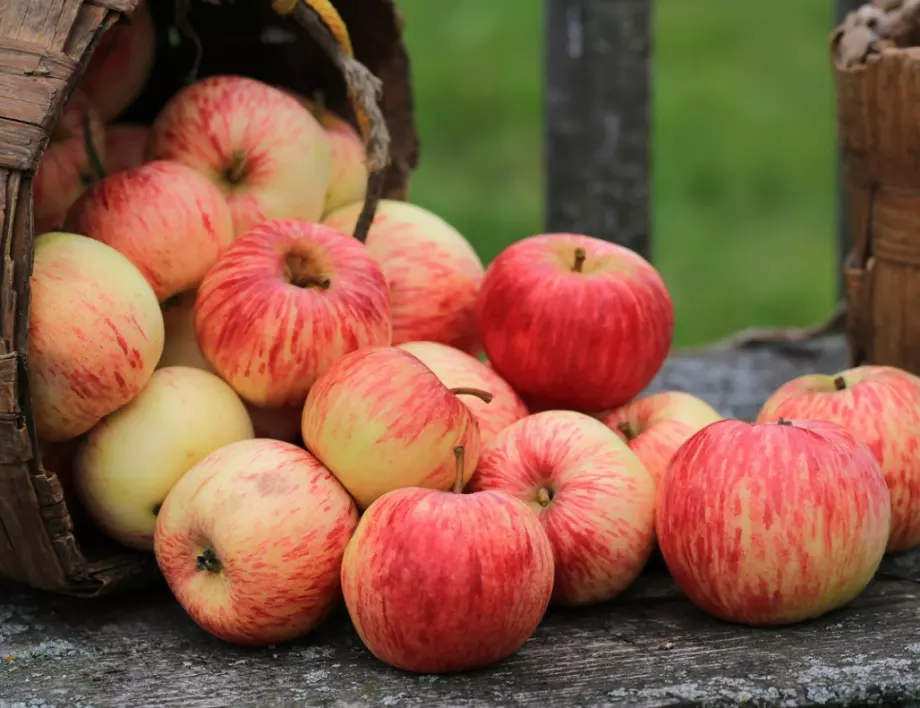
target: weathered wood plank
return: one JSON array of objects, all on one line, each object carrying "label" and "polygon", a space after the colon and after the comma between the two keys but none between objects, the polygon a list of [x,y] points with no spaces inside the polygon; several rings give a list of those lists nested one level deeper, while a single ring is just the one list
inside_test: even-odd
[{"label": "weathered wood plank", "polygon": [[547,215],[548,231],[575,231],[623,244],[650,258],[649,217],[651,0],[547,0],[545,24]]}]

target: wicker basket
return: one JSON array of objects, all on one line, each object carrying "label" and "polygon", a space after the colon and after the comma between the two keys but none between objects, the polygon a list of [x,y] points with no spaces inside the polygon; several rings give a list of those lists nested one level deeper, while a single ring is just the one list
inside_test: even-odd
[{"label": "wicker basket", "polygon": [[[58,477],[42,467],[31,412],[27,357],[33,238],[32,184],[35,172],[57,118],[105,30],[134,9],[137,0],[0,0],[0,215],[3,261],[0,297],[0,578],[60,593],[93,596],[144,583],[159,577],[152,556],[130,552],[92,534],[76,536]],[[158,29],[156,66],[145,90],[120,120],[149,123],[166,100],[188,80],[190,68],[198,63],[197,75],[241,74],[288,87],[307,96],[321,89],[328,106],[356,123],[341,72],[309,33],[290,18],[277,15],[269,0],[235,0],[232,4],[210,0],[148,0]],[[337,0],[334,4],[348,27],[356,58],[384,83],[380,105],[390,136],[390,161],[380,180],[383,197],[405,199],[409,175],[416,163],[418,146],[413,120],[408,58],[401,40],[401,21],[392,0]],[[179,7],[201,45],[188,42],[176,49],[167,38]]]},{"label": "wicker basket", "polygon": [[843,153],[849,230],[853,246],[844,266],[847,295],[847,332],[853,365],[880,364],[897,366],[920,375],[920,178],[920,41],[920,4],[914,0],[874,0],[850,16],[831,34],[830,49],[836,89],[838,134]]}]

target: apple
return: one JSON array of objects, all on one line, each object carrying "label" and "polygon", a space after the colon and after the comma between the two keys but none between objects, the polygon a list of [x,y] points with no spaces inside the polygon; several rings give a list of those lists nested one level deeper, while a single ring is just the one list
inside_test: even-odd
[{"label": "apple", "polygon": [[38,437],[50,442],[59,442],[84,434],[103,418],[132,400],[148,383],[163,350],[164,334],[163,318],[154,292],[138,269],[126,258],[110,246],[83,236],[51,231],[35,239],[33,272],[31,278],[30,328],[28,358],[33,413]]},{"label": "apple", "polygon": [[432,673],[464,671],[488,666],[515,654],[535,631],[546,611],[552,593],[554,568],[551,544],[536,517],[523,502],[507,494],[490,491],[461,494],[466,468],[462,445],[457,450],[457,478],[453,492],[418,488],[396,489],[382,496],[364,513],[344,555],[340,576],[347,610],[362,642],[378,660],[405,671]]},{"label": "apple", "polygon": [[758,414],[758,422],[774,421],[779,417],[793,417],[827,421],[840,424],[869,446],[880,465],[891,494],[892,526],[887,546],[887,552],[905,551],[920,546],[920,449],[916,443],[920,434],[920,378],[898,367],[865,365],[845,370],[833,375],[814,374],[800,376],[786,383],[771,395]]},{"label": "apple", "polygon": [[195,309],[197,290],[191,290],[176,295],[163,302],[162,307],[165,329],[165,342],[163,352],[158,364],[159,368],[171,366],[187,366],[214,373],[214,370],[204,357],[197,343],[195,327]]},{"label": "apple", "polygon": [[563,233],[533,235],[509,246],[494,259],[486,272],[477,306],[478,324],[485,352],[494,369],[519,393],[531,410],[558,408],[593,413],[625,404],[648,386],[663,364],[673,341],[674,306],[662,278],[651,264],[630,249],[589,236]]},{"label": "apple", "polygon": [[255,437],[272,439],[295,443],[299,440],[301,435],[300,431],[303,406],[295,406],[280,408],[264,408],[246,404],[247,411],[252,422],[255,433]]},{"label": "apple", "polygon": [[212,76],[198,81],[179,91],[163,108],[154,122],[148,145],[148,159],[173,159],[199,170],[219,187],[228,200],[237,236],[266,220],[294,219],[317,223],[321,218],[332,169],[331,150],[322,128],[312,115],[291,95],[254,79],[237,76]]},{"label": "apple", "polygon": [[70,209],[64,226],[67,231],[86,235],[111,246],[127,257],[144,274],[160,301],[198,286],[205,274],[234,236],[232,218],[226,202],[217,187],[195,170],[178,162],[152,161],[135,168],[106,177],[86,190]]},{"label": "apple", "polygon": [[115,123],[107,126],[105,132],[105,155],[104,166],[106,174],[110,175],[142,165],[145,161],[146,145],[150,132],[147,126],[128,123]]},{"label": "apple", "polygon": [[74,484],[83,505],[97,526],[110,537],[131,548],[151,551],[157,514],[170,489],[195,464],[211,452],[230,443],[253,438],[253,427],[242,402],[229,385],[213,374],[189,367],[167,367],[155,371],[146,388],[130,402],[101,421],[88,433],[77,454],[74,467]]},{"label": "apple", "polygon": [[[476,300],[484,272],[482,263],[472,246],[459,232],[438,216],[423,208],[406,202],[384,199],[379,204],[366,240],[367,248],[380,265],[389,284],[393,311],[393,344],[415,341],[434,341],[449,345],[475,355],[481,351],[474,317]],[[361,201],[337,210],[323,218],[323,223],[347,234],[352,234],[363,206]]]},{"label": "apple", "polygon": [[190,469],[171,489],[158,515],[154,539],[155,558],[173,594],[195,623],[219,639],[241,645],[260,646],[286,641],[305,635],[323,621],[340,600],[340,571],[343,553],[357,525],[358,514],[353,501],[326,468],[308,452],[289,443],[263,439],[236,442],[215,450]]},{"label": "apple", "polygon": [[130,15],[123,15],[120,20],[106,31],[89,61],[79,85],[97,107],[105,123],[114,119],[133,103],[143,90],[152,72],[156,51],[156,37],[155,26],[146,0],[141,0]]},{"label": "apple", "polygon": [[724,621],[753,625],[782,625],[815,618],[850,603],[867,586],[883,558],[891,520],[891,500],[880,467],[867,446],[837,424],[822,421],[788,420],[757,424],[728,419],[713,423],[691,437],[675,454],[658,494],[657,539],[663,558],[678,587],[702,610]]},{"label": "apple", "polygon": [[572,411],[546,411],[531,415],[508,426],[484,448],[468,489],[473,492],[492,490],[509,494],[526,503],[538,517],[553,547],[555,578],[552,601],[562,605],[588,605],[610,600],[628,588],[644,568],[654,547],[656,487],[640,460],[618,436],[594,417]]},{"label": "apple", "polygon": [[316,378],[347,353],[366,347],[390,345],[392,330],[389,296],[382,272],[361,243],[322,225],[294,220],[272,220],[252,228],[228,247],[206,276],[198,291],[195,313],[196,339],[207,362],[250,404],[270,408],[302,405]]},{"label": "apple", "polygon": [[93,151],[103,163],[105,156],[105,128],[98,113],[85,94],[75,90],[67,102],[51,134],[49,143],[43,154],[33,182],[33,194],[35,233],[39,234],[61,229],[68,210],[88,185],[101,176],[92,156]]},{"label": "apple", "polygon": [[657,486],[659,486],[673,455],[682,444],[705,426],[722,419],[721,415],[706,402],[691,394],[679,391],[664,391],[639,397],[621,407],[602,413],[598,418],[624,439],[630,448],[639,458]]},{"label": "apple", "polygon": [[330,110],[320,101],[313,101],[297,95],[287,89],[283,89],[295,96],[304,107],[312,113],[324,130],[330,146],[332,166],[331,179],[325,200],[324,211],[326,215],[340,208],[365,199],[368,179],[365,144],[360,135],[350,123],[334,112]]},{"label": "apple", "polygon": [[481,361],[458,349],[435,342],[409,342],[401,344],[400,348],[414,355],[426,366],[449,388],[471,387],[488,391],[493,398],[487,403],[475,395],[461,393],[457,395],[474,415],[479,426],[482,445],[486,445],[502,430],[512,423],[528,415],[528,410],[515,391],[497,374]]},{"label": "apple", "polygon": [[449,489],[455,477],[454,447],[461,445],[466,449],[464,481],[468,481],[476,467],[481,447],[480,432],[474,416],[457,395],[465,392],[490,401],[490,393],[469,388],[450,389],[414,355],[396,347],[374,347],[357,350],[339,359],[315,383],[308,394],[303,412],[301,431],[306,447],[326,465],[355,499],[362,510],[386,492],[403,487]]}]

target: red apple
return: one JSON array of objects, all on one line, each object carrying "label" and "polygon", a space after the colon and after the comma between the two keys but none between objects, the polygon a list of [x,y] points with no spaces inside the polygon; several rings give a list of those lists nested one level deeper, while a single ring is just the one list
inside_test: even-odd
[{"label": "red apple", "polygon": [[51,135],[49,143],[43,155],[33,182],[35,233],[39,234],[60,229],[71,206],[88,185],[100,176],[98,168],[91,157],[93,150],[102,162],[105,157],[105,129],[98,113],[85,94],[75,90],[70,97]]},{"label": "red apple", "polygon": [[600,420],[623,438],[641,461],[657,486],[659,486],[670,461],[677,449],[693,435],[707,425],[722,419],[721,415],[706,402],[688,393],[677,391],[665,391],[639,397],[619,408],[600,414]]},{"label": "red apple", "polygon": [[[464,480],[469,480],[477,463],[481,446],[479,429],[473,415],[456,394],[462,391],[449,389],[416,356],[396,347],[364,348],[339,359],[318,379],[307,397],[302,420],[302,433],[305,444],[336,476],[363,510],[386,492],[403,487],[449,489],[455,477],[454,447],[461,445],[466,449]],[[490,393],[463,388],[462,392],[469,392],[489,400]]]},{"label": "red apple", "polygon": [[148,158],[169,159],[185,163],[200,171],[220,187],[230,206],[237,236],[266,220],[291,219],[315,222],[320,220],[331,175],[331,153],[323,129],[310,113],[291,95],[254,79],[235,76],[214,76],[200,80],[177,93],[161,111],[154,123],[148,146]]},{"label": "red apple", "polygon": [[479,425],[482,444],[485,445],[510,424],[528,415],[528,410],[515,391],[499,376],[481,361],[458,349],[435,342],[406,342],[398,347],[414,355],[440,379],[447,388],[459,389],[471,387],[489,392],[492,397],[488,403],[475,395],[461,393],[457,395],[474,415]]},{"label": "red apple", "polygon": [[156,43],[155,26],[146,0],[141,0],[131,15],[125,15],[103,35],[88,64],[79,86],[90,98],[97,107],[103,120],[107,122],[115,118],[134,102],[146,85],[154,64]]},{"label": "red apple", "polygon": [[31,289],[29,347],[28,356],[31,395],[37,435],[48,442],[59,442],[79,436],[92,428],[103,418],[132,400],[147,384],[162,353],[164,338],[163,318],[153,290],[143,276],[129,260],[109,246],[80,235],[52,232],[35,238]]},{"label": "red apple", "polygon": [[[453,492],[414,488],[396,489],[379,498],[363,515],[343,557],[341,579],[345,603],[359,637],[377,659],[402,670],[431,673],[463,671],[489,666],[517,652],[535,631],[546,612],[553,585],[553,562],[551,545],[534,514],[519,499],[497,492],[461,493],[462,479],[458,479]],[[463,476],[462,446],[459,450],[459,477]]]},{"label": "red apple", "polygon": [[150,133],[149,127],[127,123],[107,125],[105,133],[105,156],[104,165],[106,174],[110,175],[142,165],[145,161],[146,144]]},{"label": "red apple", "polygon": [[273,220],[254,227],[231,245],[208,273],[198,291],[195,313],[196,339],[207,362],[248,402],[261,407],[282,407],[302,405],[315,379],[345,354],[367,347],[389,345],[392,328],[387,286],[380,269],[360,242],[322,225],[293,220]]},{"label": "red apple", "polygon": [[[418,206],[404,202],[384,199],[380,201],[366,241],[367,248],[379,263],[390,286],[394,325],[393,344],[413,341],[435,341],[455,347],[475,355],[481,351],[475,321],[475,305],[484,271],[482,263],[472,246],[459,232],[438,216]],[[358,202],[335,211],[324,218],[322,222],[346,234],[352,233],[364,203]]]},{"label": "red apple", "polygon": [[140,166],[105,178],[90,187],[72,206],[65,223],[67,231],[86,235],[111,246],[127,257],[144,274],[160,301],[198,286],[225,247],[233,240],[233,223],[228,207],[219,190],[196,170],[177,162],[153,161]]},{"label": "red apple", "polygon": [[485,351],[493,367],[522,397],[531,409],[567,408],[590,413],[622,405],[642,391],[659,371],[671,347],[674,323],[672,300],[658,272],[642,257],[625,247],[578,234],[555,233],[532,236],[510,245],[491,262],[483,282],[478,305],[478,323]]},{"label": "red apple", "polygon": [[891,521],[891,502],[883,475],[869,448],[839,425],[820,421],[788,421],[760,424],[725,419],[709,425],[687,441],[675,455],[660,488],[657,516],[657,535],[660,551],[678,587],[702,610],[722,620],[753,625],[780,625],[815,618],[845,605],[857,597],[872,578],[884,554]]},{"label": "red apple", "polygon": [[216,637],[235,644],[258,646],[290,640],[305,635],[324,620],[340,599],[340,569],[345,548],[359,520],[353,501],[332,476],[309,452],[284,442],[260,439],[232,443],[216,450],[196,464],[172,487],[157,517],[154,546],[157,563],[177,600],[199,626]]},{"label": "red apple", "polygon": [[510,425],[484,448],[468,490],[475,492],[490,490],[508,493],[528,504],[540,520],[552,544],[555,564],[554,602],[567,605],[587,605],[612,599],[629,587],[643,569],[654,546],[655,486],[639,459],[618,436],[599,421],[587,415],[568,411],[546,411],[529,416]]},{"label": "red apple", "polygon": [[811,374],[798,377],[781,386],[765,403],[758,416],[758,422],[774,421],[779,417],[793,417],[827,421],[840,424],[869,446],[880,465],[890,491],[892,508],[892,526],[887,548],[889,552],[903,551],[920,546],[920,405],[920,378],[903,370],[893,367],[868,365],[849,369],[834,375]]}]

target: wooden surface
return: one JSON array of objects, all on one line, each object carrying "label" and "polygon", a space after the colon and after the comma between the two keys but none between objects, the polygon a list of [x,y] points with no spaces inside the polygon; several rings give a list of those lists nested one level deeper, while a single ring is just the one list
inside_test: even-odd
[{"label": "wooden surface", "polygon": [[[223,644],[198,630],[163,588],[92,602],[0,586],[0,704],[3,708],[92,706],[201,708],[213,706],[576,706],[709,706],[900,705],[920,702],[920,553],[887,559],[877,579],[853,605],[816,621],[778,630],[760,630],[723,624],[700,613],[682,597],[659,567],[652,566],[624,597],[594,608],[550,611],[533,638],[513,658],[482,672],[450,676],[414,676],[383,666],[363,648],[342,611],[313,634],[292,644],[248,651]],[[700,394],[727,415],[751,419],[769,393],[793,375],[813,370],[832,373],[847,363],[842,339],[833,338],[795,347],[705,351],[670,359],[652,389],[679,388]]]},{"label": "wooden surface", "polygon": [[649,257],[649,176],[651,0],[546,0],[545,94],[547,183],[547,230],[552,231],[575,231],[623,244]]}]

